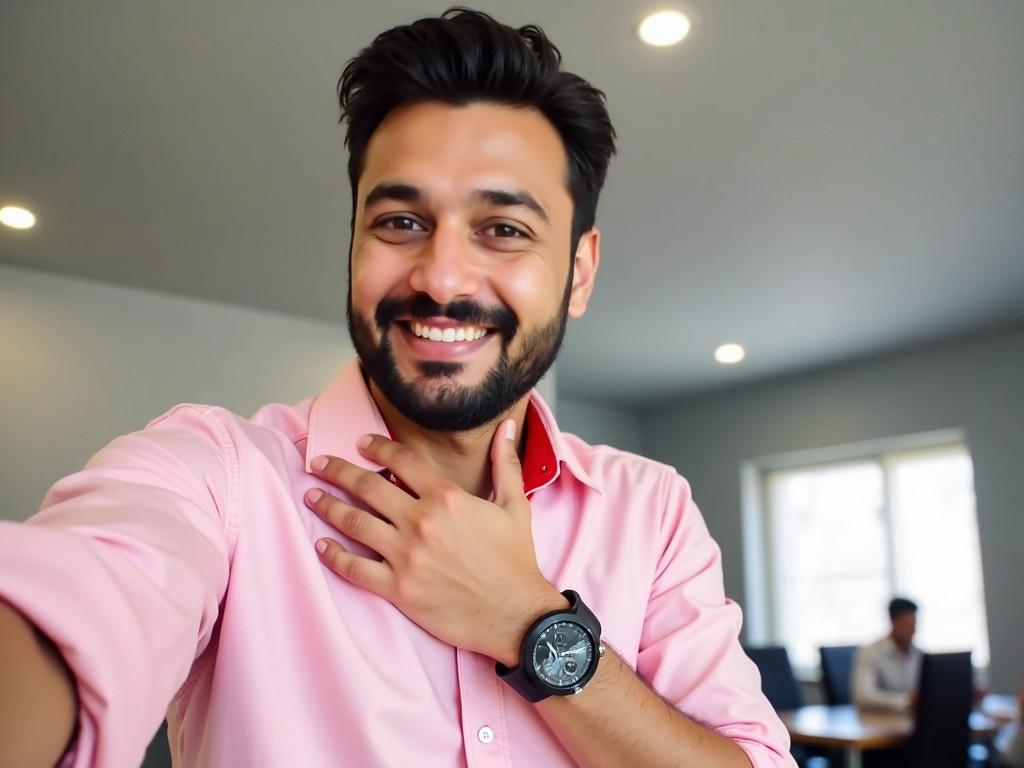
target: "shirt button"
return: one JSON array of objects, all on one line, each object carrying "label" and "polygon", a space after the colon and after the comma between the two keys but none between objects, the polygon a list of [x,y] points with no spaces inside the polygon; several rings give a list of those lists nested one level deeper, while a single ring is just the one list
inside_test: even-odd
[{"label": "shirt button", "polygon": [[477,735],[479,741],[483,744],[490,744],[494,738],[494,732],[489,726],[483,726],[478,731]]}]

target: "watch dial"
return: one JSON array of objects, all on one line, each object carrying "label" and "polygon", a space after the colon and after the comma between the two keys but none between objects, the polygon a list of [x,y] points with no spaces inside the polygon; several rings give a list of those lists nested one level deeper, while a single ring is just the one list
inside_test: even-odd
[{"label": "watch dial", "polygon": [[538,677],[545,683],[555,687],[566,688],[575,686],[583,677],[592,665],[594,649],[591,639],[582,626],[572,622],[558,622],[547,628],[540,636],[534,648],[534,669]]}]

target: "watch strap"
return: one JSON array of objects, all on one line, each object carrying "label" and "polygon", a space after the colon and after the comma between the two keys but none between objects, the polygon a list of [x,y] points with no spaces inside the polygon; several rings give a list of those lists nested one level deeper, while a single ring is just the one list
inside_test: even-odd
[{"label": "watch strap", "polygon": [[[524,636],[520,650],[519,664],[515,668],[510,668],[500,662],[495,663],[496,673],[508,684],[529,702],[535,703],[553,695],[563,695],[579,692],[594,674],[601,654],[601,626],[599,621],[574,590],[565,590],[561,592],[570,604],[568,609],[560,609],[546,613],[533,622]],[[581,625],[591,634],[594,645],[594,657],[592,667],[576,689],[557,689],[542,682],[533,674],[530,641],[539,627],[550,622],[555,617],[565,620],[570,620]]]}]

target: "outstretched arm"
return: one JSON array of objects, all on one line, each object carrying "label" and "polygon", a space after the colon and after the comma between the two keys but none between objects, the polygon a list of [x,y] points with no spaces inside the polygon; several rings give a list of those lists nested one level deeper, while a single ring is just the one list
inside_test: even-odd
[{"label": "outstretched arm", "polygon": [[15,609],[0,599],[0,766],[53,766],[60,758],[72,738],[78,708],[73,679],[62,658],[52,643]]}]

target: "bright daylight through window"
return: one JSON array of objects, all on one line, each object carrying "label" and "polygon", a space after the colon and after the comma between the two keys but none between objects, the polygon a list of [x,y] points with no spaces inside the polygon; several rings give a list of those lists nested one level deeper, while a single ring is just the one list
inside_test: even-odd
[{"label": "bright daylight through window", "polygon": [[869,643],[888,632],[886,606],[892,595],[908,596],[919,604],[917,644],[927,651],[972,650],[975,667],[987,667],[989,655],[971,457],[963,443],[923,450],[892,452],[849,461],[768,471],[763,474],[770,603],[770,635],[788,648],[795,666],[806,668],[818,665],[818,646]]}]

